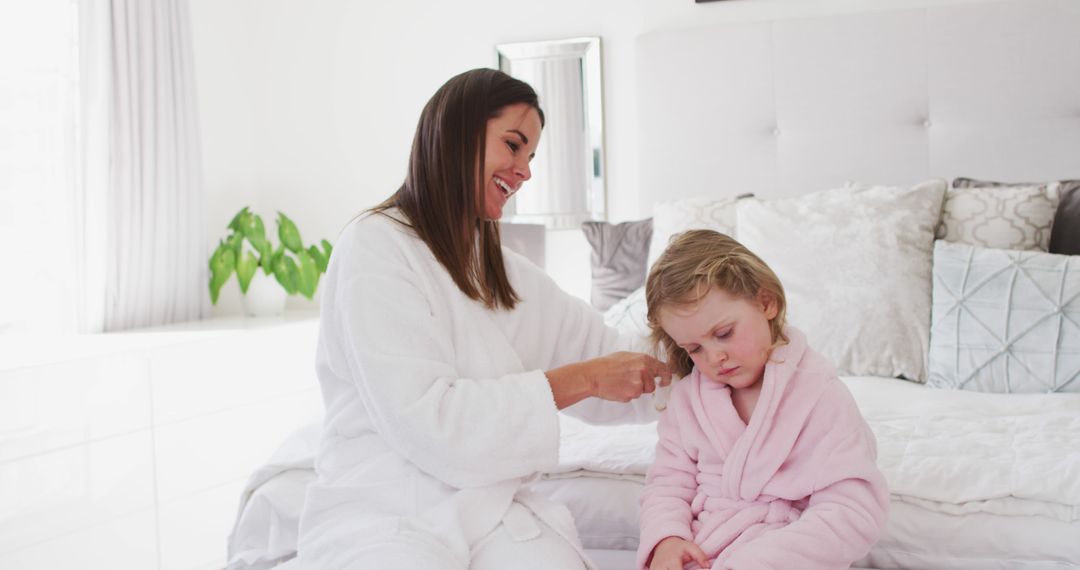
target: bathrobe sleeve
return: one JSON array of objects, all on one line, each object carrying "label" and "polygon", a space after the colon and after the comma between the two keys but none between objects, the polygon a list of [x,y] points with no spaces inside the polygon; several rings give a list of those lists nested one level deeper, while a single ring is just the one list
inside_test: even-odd
[{"label": "bathrobe sleeve", "polygon": [[[525,366],[547,370],[621,351],[629,351],[650,353],[648,339],[632,335],[622,335],[604,323],[603,317],[594,307],[562,290],[549,275],[518,254],[504,248],[504,258],[515,288],[523,300],[514,311],[515,317],[512,322],[519,352]],[[608,401],[597,398],[588,398],[563,410],[563,412],[589,423],[602,425],[652,422],[659,417],[650,394],[628,403]]]},{"label": "bathrobe sleeve", "polygon": [[791,468],[816,473],[808,504],[798,520],[780,529],[769,531],[739,547],[720,568],[727,570],[750,570],[799,568],[844,569],[867,553],[880,536],[887,515],[888,493],[884,477],[876,466],[876,444],[873,436],[857,408],[854,400],[841,382],[835,381],[819,401],[800,436],[804,442],[789,459]]},{"label": "bathrobe sleeve", "polygon": [[[384,217],[374,217],[355,223],[346,231],[337,250],[333,277],[328,274],[328,306],[323,306],[324,332],[336,354],[331,363],[342,368],[333,374],[354,384],[376,432],[399,454],[430,475],[456,488],[480,487],[542,471],[557,465],[558,431],[557,410],[546,378],[541,370],[531,370],[494,377],[464,377],[454,364],[464,357],[482,362],[487,352],[509,348],[480,308],[471,336],[456,339],[445,304],[467,302],[449,281],[431,277],[442,271],[419,240]],[[336,413],[333,398],[328,398],[327,415]]]},{"label": "bathrobe sleeve", "polygon": [[655,460],[647,472],[646,481],[641,497],[640,524],[640,539],[636,565],[640,568],[647,568],[647,561],[658,543],[665,538],[674,536],[693,541],[691,526],[694,514],[691,506],[698,488],[697,480],[698,466],[695,452],[687,449],[683,430],[696,429],[688,397],[690,378],[679,381],[674,387],[669,405],[658,421],[658,440]]}]

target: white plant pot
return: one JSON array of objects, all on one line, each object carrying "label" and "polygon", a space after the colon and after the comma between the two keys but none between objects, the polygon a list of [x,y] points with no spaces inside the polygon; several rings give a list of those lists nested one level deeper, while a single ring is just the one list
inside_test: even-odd
[{"label": "white plant pot", "polygon": [[255,273],[243,298],[243,304],[246,315],[253,317],[279,316],[284,313],[287,297],[287,293],[272,275],[267,276],[260,267]]}]

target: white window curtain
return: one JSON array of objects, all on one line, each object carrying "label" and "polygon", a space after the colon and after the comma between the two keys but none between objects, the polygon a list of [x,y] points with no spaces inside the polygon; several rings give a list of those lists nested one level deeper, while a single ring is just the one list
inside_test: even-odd
[{"label": "white window curtain", "polygon": [[208,306],[205,208],[189,14],[186,0],[80,0],[80,77],[81,122],[78,173],[79,289],[80,293],[79,328],[84,332],[112,331],[202,318]]}]

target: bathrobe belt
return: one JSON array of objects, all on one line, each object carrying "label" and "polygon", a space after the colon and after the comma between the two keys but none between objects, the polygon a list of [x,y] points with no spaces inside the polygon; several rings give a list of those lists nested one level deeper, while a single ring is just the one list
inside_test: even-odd
[{"label": "bathrobe belt", "polygon": [[695,497],[695,511],[700,511],[699,519],[704,523],[710,518],[720,513],[726,519],[737,513],[741,518],[748,517],[752,519],[757,523],[774,524],[779,523],[788,524],[798,520],[803,509],[797,507],[793,501],[777,498],[772,499],[760,498],[756,500],[744,500],[713,496],[702,493]]}]

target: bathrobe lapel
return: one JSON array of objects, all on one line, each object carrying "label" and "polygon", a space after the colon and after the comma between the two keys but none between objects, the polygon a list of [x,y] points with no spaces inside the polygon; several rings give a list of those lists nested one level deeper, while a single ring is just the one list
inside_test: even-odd
[{"label": "bathrobe lapel", "polygon": [[[506,481],[480,488],[461,490],[437,509],[445,511],[446,528],[426,528],[429,533],[442,535],[455,526],[462,530],[462,547],[477,546],[493,529],[491,522],[501,522],[514,540],[525,541],[539,536],[542,531],[536,520],[542,521],[577,550],[588,570],[596,570],[582,548],[571,513],[564,505],[552,503],[530,491],[527,484],[539,476],[535,475],[516,481]],[[467,338],[471,341],[457,344],[458,374],[464,377],[496,377],[528,371],[519,354],[520,349],[508,334],[520,326],[514,313],[507,311],[490,311],[480,302],[470,299],[461,292],[444,272],[436,272],[434,278],[445,280],[440,286],[460,298],[443,309],[451,312],[456,338]],[[492,512],[502,513],[496,520],[477,517],[471,512],[478,505],[483,505]]]},{"label": "bathrobe lapel", "polygon": [[[713,451],[725,459],[729,457],[746,428],[738,416],[731,398],[731,389],[726,385],[700,377],[700,372],[696,368],[690,373],[696,376],[694,380],[699,393],[689,400],[695,416],[706,419],[700,425],[707,438],[713,445]],[[706,408],[706,403],[710,405],[711,410]]]},{"label": "bathrobe lapel", "polygon": [[[798,375],[801,362],[807,351],[806,337],[799,330],[788,327],[784,331],[790,342],[774,350],[766,367],[760,396],[746,429],[738,439],[724,466],[724,495],[745,500],[754,500],[761,496],[763,490],[790,454],[808,417],[825,385],[825,376],[818,374]],[[733,408],[729,415],[738,417]]]}]

